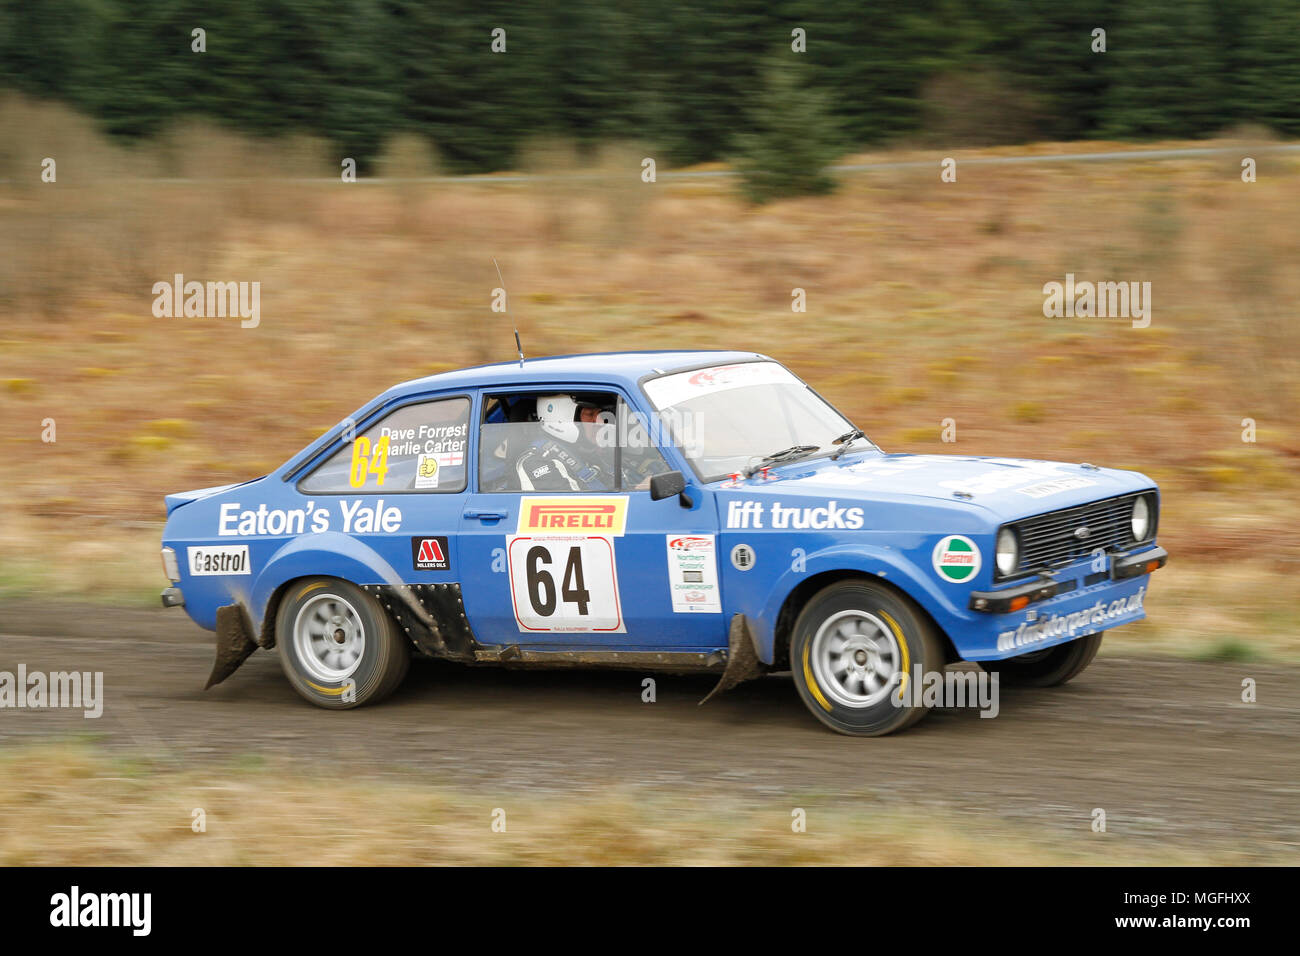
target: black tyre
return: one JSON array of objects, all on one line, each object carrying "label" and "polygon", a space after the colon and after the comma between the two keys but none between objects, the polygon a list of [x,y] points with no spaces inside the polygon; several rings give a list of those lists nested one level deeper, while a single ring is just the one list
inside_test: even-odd
[{"label": "black tyre", "polygon": [[348,709],[383,699],[399,685],[409,669],[410,652],[396,625],[375,598],[348,582],[333,578],[317,577],[294,582],[280,604],[276,622],[276,641],[283,671],[297,692],[313,703],[329,709]]},{"label": "black tyre", "polygon": [[983,669],[999,675],[999,682],[1008,686],[1041,687],[1057,686],[1068,682],[1084,670],[1094,660],[1102,641],[1103,633],[1095,633],[1051,648],[997,661],[980,662]]},{"label": "black tyre", "polygon": [[805,606],[796,620],[791,639],[790,658],[795,684],[804,703],[821,722],[842,734],[877,737],[906,727],[925,716],[926,709],[902,691],[919,667],[923,673],[942,671],[945,662],[939,642],[928,619],[904,597],[886,585],[866,578],[836,582],[817,593]]}]

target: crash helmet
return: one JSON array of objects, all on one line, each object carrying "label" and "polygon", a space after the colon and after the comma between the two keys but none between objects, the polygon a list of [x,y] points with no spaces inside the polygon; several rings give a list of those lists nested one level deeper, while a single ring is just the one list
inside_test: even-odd
[{"label": "crash helmet", "polygon": [[544,432],[567,443],[572,443],[578,440],[580,432],[577,422],[578,404],[571,395],[562,394],[540,396],[536,403],[536,414]]}]

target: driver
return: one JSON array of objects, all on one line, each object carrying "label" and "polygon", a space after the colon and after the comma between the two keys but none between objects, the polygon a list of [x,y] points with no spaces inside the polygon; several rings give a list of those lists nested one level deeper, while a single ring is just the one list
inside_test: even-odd
[{"label": "driver", "polygon": [[613,428],[601,420],[601,406],[567,394],[540,396],[536,403],[536,414],[543,434],[533,442],[515,464],[521,490],[611,491],[615,486],[612,470],[603,460],[612,456],[607,449],[601,449],[598,443],[603,429]]}]

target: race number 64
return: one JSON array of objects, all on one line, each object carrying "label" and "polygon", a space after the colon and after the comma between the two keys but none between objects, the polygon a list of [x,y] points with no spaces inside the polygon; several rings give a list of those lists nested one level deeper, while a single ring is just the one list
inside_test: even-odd
[{"label": "race number 64", "polygon": [[602,536],[564,538],[517,536],[509,539],[507,546],[512,600],[517,621],[522,631],[567,632],[623,632],[613,540]]}]

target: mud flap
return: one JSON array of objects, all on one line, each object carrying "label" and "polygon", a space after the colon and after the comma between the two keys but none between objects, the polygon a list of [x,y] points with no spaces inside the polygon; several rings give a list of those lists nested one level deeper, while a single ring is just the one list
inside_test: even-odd
[{"label": "mud flap", "polygon": [[753,638],[744,615],[736,613],[732,619],[729,632],[729,645],[727,665],[717,685],[698,703],[702,705],[720,693],[736,686],[741,682],[761,676],[765,669],[757,654]]},{"label": "mud flap", "polygon": [[233,674],[258,647],[252,637],[252,628],[246,611],[242,606],[235,604],[218,608],[216,618],[216,656],[211,674],[204,688],[206,690],[220,683]]}]

